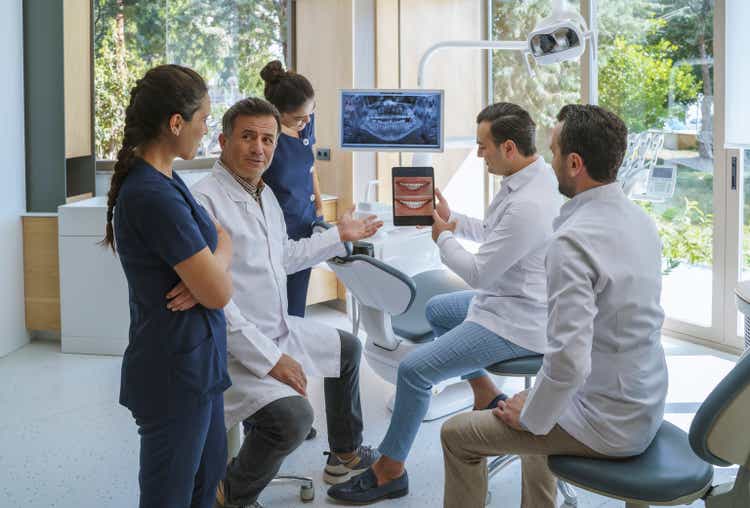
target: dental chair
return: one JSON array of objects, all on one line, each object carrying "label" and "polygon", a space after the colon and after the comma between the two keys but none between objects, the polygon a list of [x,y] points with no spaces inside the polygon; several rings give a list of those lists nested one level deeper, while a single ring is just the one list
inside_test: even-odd
[{"label": "dental chair", "polygon": [[[548,460],[549,467],[557,477],[577,486],[604,496],[624,501],[626,508],[647,508],[651,506],[671,506],[688,504],[703,498],[706,508],[744,508],[750,506],[750,435],[747,431],[750,408],[750,354],[746,353],[710,394],[697,411],[688,434],[665,420],[651,444],[643,454],[632,458],[617,460],[605,460],[566,456],[551,456]],[[740,465],[735,481],[713,486],[713,465],[723,467]]]},{"label": "dental chair", "polygon": [[[396,384],[398,367],[402,359],[411,352],[435,339],[425,315],[425,305],[430,298],[436,295],[470,289],[460,278],[448,270],[440,269],[426,271],[411,277],[383,262],[368,255],[356,254],[350,256],[329,260],[328,264],[353,297],[353,331],[356,336],[360,324],[368,336],[363,353],[369,365],[382,378],[392,384]],[[430,408],[424,420],[430,421],[464,409],[472,404],[473,398],[470,387],[457,377],[434,386]],[[394,395],[388,402],[388,409],[393,409]]]}]

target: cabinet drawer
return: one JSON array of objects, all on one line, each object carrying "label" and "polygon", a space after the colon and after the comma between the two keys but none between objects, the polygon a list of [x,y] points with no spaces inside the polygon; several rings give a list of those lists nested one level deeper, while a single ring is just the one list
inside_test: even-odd
[{"label": "cabinet drawer", "polygon": [[323,202],[323,217],[326,222],[333,223],[337,221],[337,200],[327,200]]},{"label": "cabinet drawer", "polygon": [[321,268],[312,268],[306,304],[311,305],[336,299],[338,296],[338,282],[334,273],[329,270]]},{"label": "cabinet drawer", "polygon": [[58,258],[58,226],[57,217],[22,217],[23,233],[24,280],[26,318],[26,327],[31,330],[39,330],[60,331],[60,288]]}]

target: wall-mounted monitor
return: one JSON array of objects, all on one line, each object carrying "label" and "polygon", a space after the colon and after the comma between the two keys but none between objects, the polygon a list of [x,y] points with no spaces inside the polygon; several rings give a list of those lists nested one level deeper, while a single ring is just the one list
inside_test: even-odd
[{"label": "wall-mounted monitor", "polygon": [[353,150],[421,152],[442,152],[444,148],[444,94],[442,90],[377,90],[350,89],[340,91],[340,145],[342,149]]}]

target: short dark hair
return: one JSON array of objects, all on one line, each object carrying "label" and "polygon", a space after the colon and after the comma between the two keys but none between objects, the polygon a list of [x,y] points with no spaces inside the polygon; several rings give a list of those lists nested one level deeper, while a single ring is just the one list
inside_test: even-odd
[{"label": "short dark hair", "polygon": [[489,105],[479,113],[476,120],[477,124],[487,121],[491,123],[490,128],[496,146],[508,140],[512,140],[516,145],[517,149],[525,156],[530,156],[536,153],[535,141],[536,125],[527,111],[515,104],[504,102]]},{"label": "short dark hair", "polygon": [[305,77],[291,70],[284,70],[282,63],[278,60],[274,60],[270,62],[261,70],[260,75],[265,83],[264,90],[264,96],[270,102],[282,113],[289,113],[303,106],[306,101],[314,98],[314,90],[309,80]]},{"label": "short dark hair", "polygon": [[557,120],[563,123],[559,138],[559,147],[562,154],[576,153],[582,158],[590,177],[595,180],[602,183],[610,183],[615,181],[627,148],[627,141],[628,129],[621,118],[607,109],[598,106],[571,104],[563,107],[557,115]]},{"label": "short dark hair", "polygon": [[255,97],[250,97],[241,100],[232,105],[224,114],[222,118],[222,131],[225,136],[231,136],[233,129],[235,119],[239,116],[250,116],[254,117],[261,116],[273,116],[277,125],[277,137],[281,131],[280,113],[271,103],[263,99]]}]

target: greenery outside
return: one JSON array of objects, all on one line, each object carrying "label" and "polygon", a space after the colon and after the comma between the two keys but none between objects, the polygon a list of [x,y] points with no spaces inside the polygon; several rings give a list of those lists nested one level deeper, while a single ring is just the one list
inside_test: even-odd
[{"label": "greenery outside", "polygon": [[[678,173],[675,197],[663,203],[641,202],[642,206],[654,217],[663,239],[666,272],[682,263],[711,265],[713,220],[712,125],[713,68],[712,63],[714,0],[598,0],[600,104],[620,114],[634,133],[649,131],[692,131],[698,143],[691,154],[662,152],[659,163],[676,165]],[[99,159],[113,159],[121,142],[124,113],[131,87],[148,68],[163,63],[178,63],[197,69],[209,83],[213,109],[209,133],[198,155],[216,154],[219,120],[226,107],[243,96],[263,94],[259,71],[271,59],[285,60],[287,44],[287,0],[94,0],[95,26],[95,74],[96,152]],[[530,111],[540,127],[537,146],[548,159],[549,130],[561,105],[580,101],[580,63],[570,62],[548,66],[532,66],[535,74],[531,77],[520,53],[495,51],[493,55],[494,98],[521,104]],[[493,39],[522,40],[538,21],[549,14],[551,0],[493,0]],[[750,206],[745,206],[745,224],[750,224]],[[578,0],[573,0],[570,7],[579,9]]]},{"label": "greenery outside", "polygon": [[[655,221],[662,238],[664,267],[666,274],[684,262],[693,265],[710,265],[712,260],[713,207],[712,112],[713,80],[713,0],[598,0],[599,104],[619,114],[625,121],[631,133],[654,131],[666,133],[691,132],[696,146],[680,150],[662,150],[658,163],[677,167],[677,186],[674,196],[666,202],[639,202]],[[530,76],[520,55],[497,51],[493,55],[494,99],[516,102],[528,109],[539,125],[538,149],[548,159],[549,130],[554,124],[556,113],[563,104],[580,101],[580,65],[577,61],[547,66],[533,66],[535,75]],[[530,0],[523,2],[508,0],[494,0],[493,5],[493,38],[497,40],[522,40],[538,21],[550,13],[551,0]],[[579,1],[570,1],[571,8],[579,9]],[[750,208],[746,206],[746,224],[750,216]]]},{"label": "greenery outside", "polygon": [[96,129],[95,136],[97,159],[114,159],[121,141],[124,118],[130,90],[147,69],[160,64],[173,63],[189,66],[199,72],[209,84],[213,113],[209,125],[209,133],[199,151],[199,157],[214,154],[218,151],[218,133],[221,116],[226,108],[241,97],[262,94],[263,88],[259,73],[264,64],[273,59],[284,61],[287,53],[287,0],[94,0],[94,54]]}]

